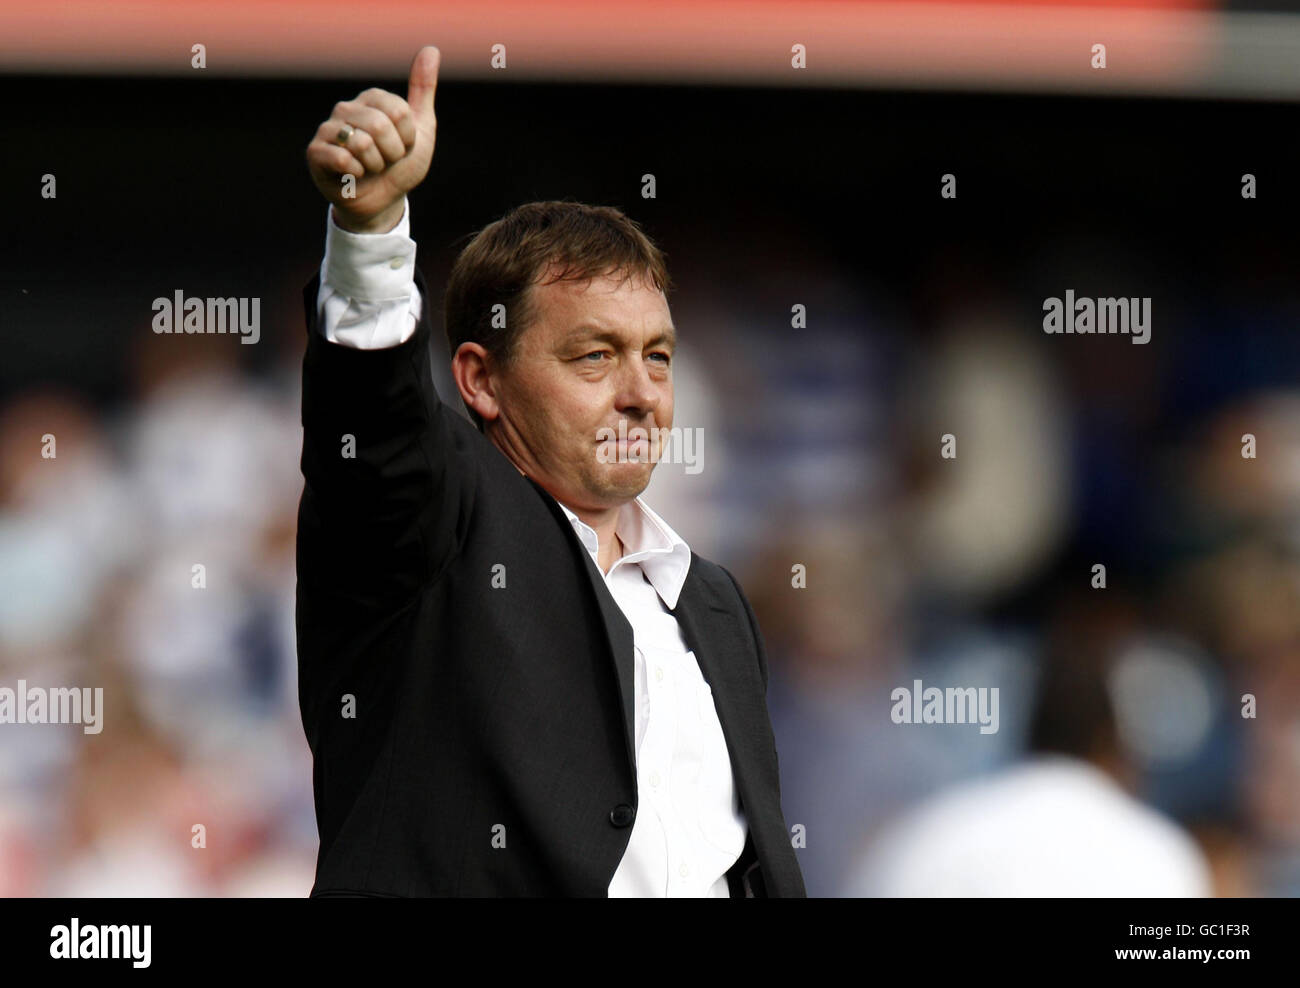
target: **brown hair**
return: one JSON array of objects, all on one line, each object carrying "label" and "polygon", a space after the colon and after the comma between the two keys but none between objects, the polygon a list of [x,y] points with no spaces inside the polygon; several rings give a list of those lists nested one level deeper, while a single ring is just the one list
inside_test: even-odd
[{"label": "brown hair", "polygon": [[[583,281],[603,275],[648,275],[655,287],[667,294],[672,288],[663,253],[643,232],[638,224],[616,208],[562,200],[525,203],[480,230],[455,260],[447,285],[444,300],[445,329],[452,356],[464,341],[477,342],[505,366],[514,358],[518,338],[537,315],[530,290],[552,264],[555,268],[544,283],[565,280]],[[493,306],[505,305],[504,325],[493,326]],[[471,408],[469,414],[480,431],[484,425]]]}]

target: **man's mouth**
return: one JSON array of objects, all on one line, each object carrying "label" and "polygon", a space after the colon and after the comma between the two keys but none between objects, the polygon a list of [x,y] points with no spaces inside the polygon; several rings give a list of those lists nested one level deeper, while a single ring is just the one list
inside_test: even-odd
[{"label": "man's mouth", "polygon": [[616,457],[615,462],[647,462],[652,452],[648,436],[629,436],[625,433],[623,438],[612,437],[595,441],[597,447],[608,451]]}]

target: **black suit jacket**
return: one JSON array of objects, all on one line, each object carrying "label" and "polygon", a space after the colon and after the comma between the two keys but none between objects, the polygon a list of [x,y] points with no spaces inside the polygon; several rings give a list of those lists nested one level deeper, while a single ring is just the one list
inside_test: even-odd
[{"label": "black suit jacket", "polygon": [[[604,896],[628,842],[638,802],[635,776],[632,629],[558,504],[466,420],[439,402],[431,375],[429,293],[418,269],[415,277],[425,300],[417,332],[402,346],[367,352],[330,343],[317,331],[318,274],[304,290],[308,335],[302,394],[304,488],[298,518],[296,610],[300,709],[311,752],[320,847],[313,895],[438,896]],[[743,855],[727,875],[733,895],[804,897],[804,886],[780,805],[778,759],[765,702],[767,671],[763,643],[749,604],[729,571],[694,554],[674,615],[711,688],[750,833]]]}]

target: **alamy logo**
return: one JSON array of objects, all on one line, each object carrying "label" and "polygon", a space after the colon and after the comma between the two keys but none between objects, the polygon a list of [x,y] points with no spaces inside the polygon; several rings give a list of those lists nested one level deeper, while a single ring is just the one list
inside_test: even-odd
[{"label": "alamy logo", "polygon": [[899,687],[891,691],[891,700],[895,702],[890,712],[892,721],[897,724],[980,724],[980,734],[996,734],[999,728],[999,687],[950,687],[945,690],[935,687],[923,688],[922,680],[914,680],[913,688]]},{"label": "alamy logo", "polygon": [[1066,291],[1064,300],[1057,297],[1047,297],[1043,303],[1043,330],[1049,334],[1131,334],[1133,344],[1149,343],[1151,332],[1151,297],[1133,298],[1076,298],[1072,289]]},{"label": "alamy logo", "polygon": [[597,449],[597,462],[604,463],[646,462],[684,464],[686,474],[699,474],[702,470],[703,428],[686,428],[674,427],[670,429],[637,427],[628,428],[626,420],[620,420],[617,431],[612,427],[603,427],[597,430],[596,441],[600,444]]},{"label": "alamy logo", "polygon": [[134,968],[148,968],[151,962],[151,926],[147,925],[89,925],[82,927],[77,917],[72,917],[69,926],[57,925],[51,928],[50,956],[55,959],[132,959]]},{"label": "alamy logo", "polygon": [[260,298],[185,298],[183,290],[175,290],[174,299],[160,297],[153,300],[152,307],[155,312],[152,327],[155,334],[241,334],[241,344],[256,344],[260,338]]},{"label": "alamy logo", "polygon": [[103,688],[58,687],[54,688],[28,687],[25,679],[18,679],[17,690],[6,687],[0,688],[0,724],[84,724],[84,734],[98,734],[102,730]]}]

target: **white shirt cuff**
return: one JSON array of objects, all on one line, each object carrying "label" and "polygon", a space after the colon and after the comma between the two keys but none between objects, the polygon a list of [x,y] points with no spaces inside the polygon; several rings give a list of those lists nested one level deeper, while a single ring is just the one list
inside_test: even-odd
[{"label": "white shirt cuff", "polygon": [[411,297],[414,278],[416,244],[409,234],[409,202],[404,199],[402,217],[394,229],[385,233],[363,234],[350,232],[338,226],[333,219],[332,207],[327,208],[327,233],[325,254],[321,269],[321,281],[340,295],[359,301],[388,301]]}]

